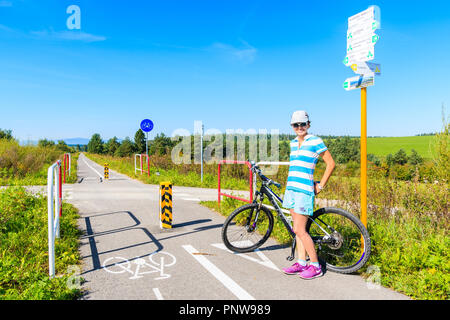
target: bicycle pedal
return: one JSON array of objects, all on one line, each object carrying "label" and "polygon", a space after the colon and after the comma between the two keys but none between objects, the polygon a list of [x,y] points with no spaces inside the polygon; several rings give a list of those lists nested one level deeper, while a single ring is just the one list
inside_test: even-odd
[{"label": "bicycle pedal", "polygon": [[294,260],[294,256],[289,256],[286,258],[289,262],[290,261]]}]

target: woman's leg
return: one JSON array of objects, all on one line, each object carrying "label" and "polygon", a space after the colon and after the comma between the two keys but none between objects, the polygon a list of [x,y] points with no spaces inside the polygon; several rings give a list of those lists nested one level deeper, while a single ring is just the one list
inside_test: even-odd
[{"label": "woman's leg", "polygon": [[[296,242],[298,257],[298,259],[306,261],[306,251],[303,245],[301,240],[298,235],[296,235]],[[294,232],[297,234],[296,228],[296,221],[298,214],[294,212],[294,209],[290,209],[291,216],[293,220],[294,224],[293,223]]]},{"label": "woman's leg", "polygon": [[302,252],[298,251],[300,259],[302,259],[301,254],[306,256],[303,252],[307,251],[306,252],[310,258],[310,262],[318,262],[318,258],[312,238],[310,236],[306,231],[306,224],[308,220],[308,216],[300,214],[293,212],[294,230],[296,234],[297,242],[300,251],[300,245],[302,245]]}]

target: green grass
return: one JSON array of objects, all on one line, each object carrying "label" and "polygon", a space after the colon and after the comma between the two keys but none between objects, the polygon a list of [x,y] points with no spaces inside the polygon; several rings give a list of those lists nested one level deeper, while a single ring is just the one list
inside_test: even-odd
[{"label": "green grass", "polygon": [[[0,176],[0,185],[15,186],[47,185],[47,179],[48,169],[54,161],[50,163],[45,163],[38,171],[29,173],[24,176],[19,176],[15,175],[2,178]],[[66,183],[71,184],[77,182],[77,161],[79,154],[72,154],[71,168],[71,172],[70,177],[67,172],[66,179]],[[62,154],[59,159],[62,160]]]},{"label": "green grass", "polygon": [[73,277],[69,271],[72,266],[77,266],[80,261],[78,249],[78,239],[81,234],[76,225],[78,215],[77,210],[69,204],[63,202],[63,214],[60,222],[61,238],[56,240],[55,251],[55,259],[56,277],[49,280],[48,259],[47,213],[47,197],[29,195],[23,187],[10,187],[0,192],[0,300],[55,300],[75,299],[81,296],[80,289],[67,287]]},{"label": "green grass", "polygon": [[430,152],[430,146],[435,136],[408,136],[406,137],[380,137],[368,138],[367,143],[367,152],[373,154],[377,156],[386,156],[391,153],[394,154],[398,151],[403,148],[408,155],[412,154],[411,153],[411,149],[416,150],[421,157],[429,159],[433,156]]},{"label": "green grass", "polygon": [[[30,146],[32,145],[22,146],[16,141],[12,140],[0,139],[0,186],[16,186],[39,185],[47,185],[47,171],[49,166],[57,160],[62,160],[64,152],[54,147]],[[70,177],[66,177],[66,183],[74,183],[77,178],[76,170],[78,154],[72,154],[72,165]]]}]

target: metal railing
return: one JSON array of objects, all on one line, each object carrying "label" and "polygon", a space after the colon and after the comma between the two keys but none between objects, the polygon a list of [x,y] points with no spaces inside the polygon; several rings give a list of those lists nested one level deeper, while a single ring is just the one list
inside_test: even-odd
[{"label": "metal railing", "polygon": [[[148,176],[150,176],[150,160],[148,155],[146,154],[135,154],[135,159],[134,157],[135,163],[135,174],[139,171],[141,172],[141,176],[142,175],[144,171],[143,164],[143,157],[146,157],[147,159],[147,170],[144,172],[147,172]],[[141,158],[140,159],[140,170],[137,166],[137,157]]]},{"label": "metal railing", "polygon": [[[251,168],[251,164],[249,161],[229,160],[220,160],[218,166],[218,204],[220,207],[221,197],[222,196],[224,196],[243,201],[251,203],[253,200],[253,185],[252,181],[254,180],[253,178],[253,174]],[[221,192],[221,177],[220,172],[221,164],[246,164],[249,169],[249,179],[250,195],[250,199],[246,199],[235,196]]]},{"label": "metal railing", "polygon": [[[289,162],[274,162],[262,161],[257,163],[256,162],[256,166],[263,165],[277,165],[275,166],[282,165],[288,165],[291,163]],[[257,175],[253,176],[253,189],[255,193],[257,189],[256,182],[256,176]],[[269,205],[264,204],[262,205],[272,210],[276,210],[275,209],[274,207]],[[290,214],[290,211],[282,208],[283,213]]]},{"label": "metal railing", "polygon": [[47,187],[48,209],[48,246],[49,268],[49,275],[51,279],[55,276],[55,238],[60,238],[60,218],[62,214],[62,177],[61,162],[59,159],[56,163],[49,167],[48,172]]},{"label": "metal railing", "polygon": [[63,182],[66,183],[66,174],[68,171],[68,176],[70,176],[71,172],[71,154],[69,153],[65,153],[63,159]]}]

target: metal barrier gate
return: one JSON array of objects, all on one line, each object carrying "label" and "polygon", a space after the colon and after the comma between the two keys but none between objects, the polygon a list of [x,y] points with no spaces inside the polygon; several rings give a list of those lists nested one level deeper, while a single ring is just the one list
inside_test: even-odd
[{"label": "metal barrier gate", "polygon": [[[134,157],[135,163],[135,175],[137,171],[141,171],[141,175],[142,175],[144,171],[143,164],[143,157],[146,157],[147,159],[147,170],[144,172],[147,172],[148,176],[150,176],[150,160],[148,155],[146,154],[135,154],[135,159]],[[141,169],[137,168],[137,157],[141,158],[140,159],[140,168]]]},{"label": "metal barrier gate", "polygon": [[[251,203],[253,200],[253,193],[254,195],[253,186],[253,174],[251,170],[251,165],[249,161],[227,160],[220,160],[218,166],[218,204],[220,207],[221,197],[222,196],[224,196],[243,201]],[[221,164],[246,164],[249,169],[249,179],[250,195],[250,199],[246,199],[238,197],[224,193],[221,192],[221,179],[220,172]]]},{"label": "metal barrier gate", "polygon": [[49,167],[48,172],[47,186],[48,208],[48,246],[49,268],[49,275],[51,279],[55,276],[55,238],[60,238],[60,218],[62,214],[62,177],[61,162],[59,159],[56,163]]}]

